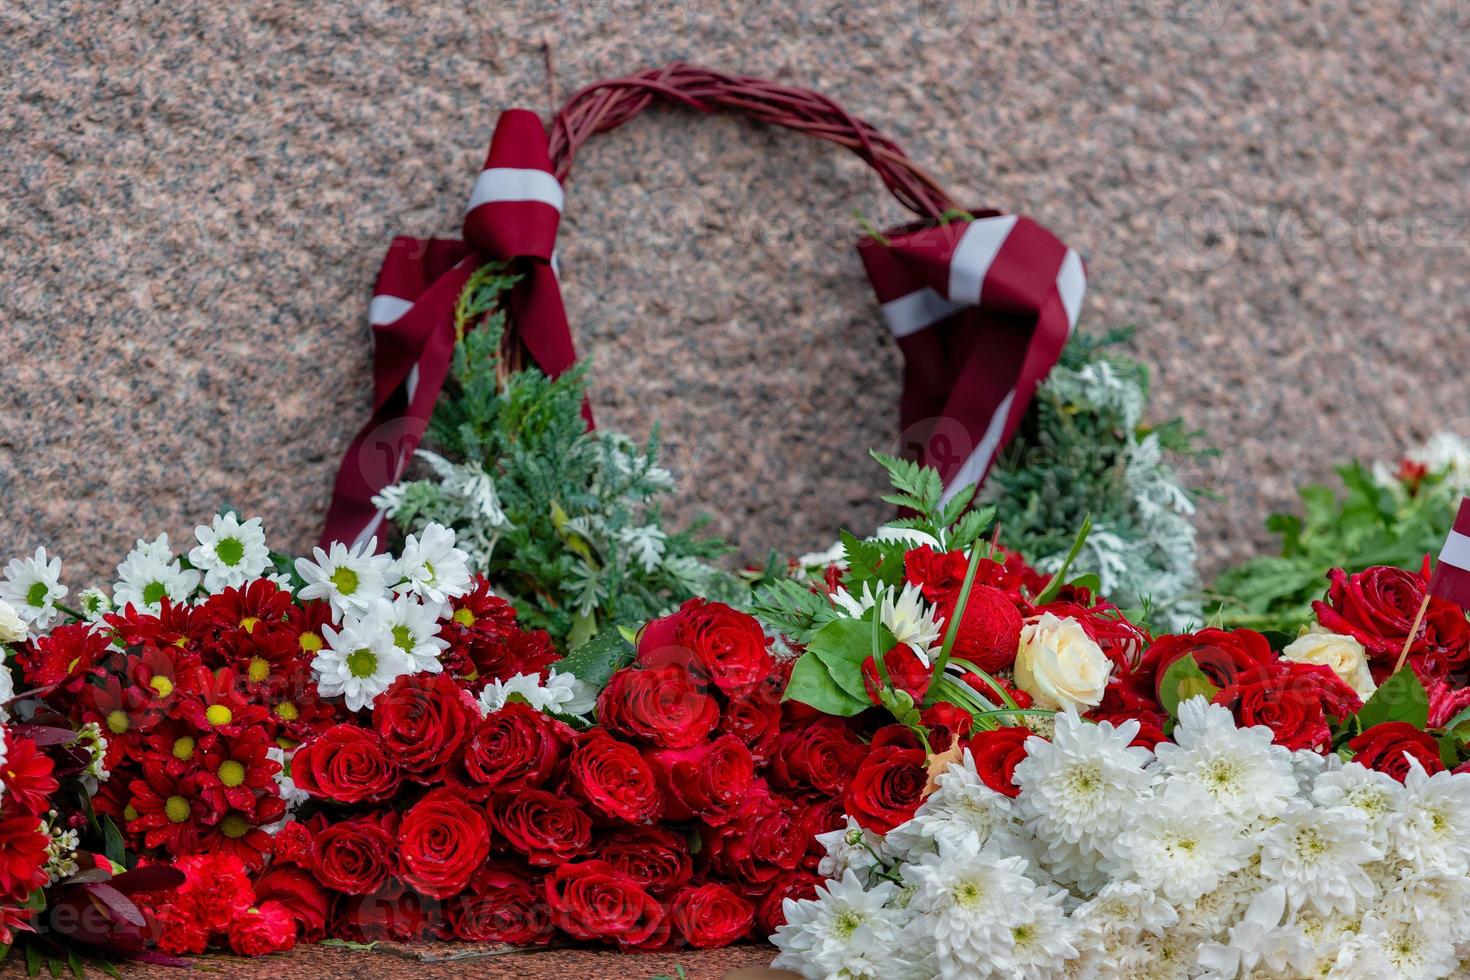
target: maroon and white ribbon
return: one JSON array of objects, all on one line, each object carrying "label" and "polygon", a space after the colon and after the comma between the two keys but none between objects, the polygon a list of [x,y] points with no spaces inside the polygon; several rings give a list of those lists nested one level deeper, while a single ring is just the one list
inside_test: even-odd
[{"label": "maroon and white ribbon", "polygon": [[563,189],[551,170],[545,128],[533,112],[516,109],[500,115],[483,168],[472,190],[463,225],[463,240],[394,238],[380,270],[369,310],[374,349],[372,416],[353,441],[339,468],[322,540],[360,544],[380,534],[385,514],[371,502],[382,489],[402,478],[425,430],[448,373],[455,342],[452,312],[469,276],[487,261],[504,261],[522,278],[510,292],[507,311],[517,337],[540,369],[554,377],[575,363],[575,353],[554,267],[553,251],[563,200]]},{"label": "maroon and white ribbon", "polygon": [[974,219],[900,228],[859,241],[859,251],[887,322],[906,360],[900,411],[902,451],[939,470],[946,486],[946,499],[964,486],[982,481],[998,452],[1019,426],[1038,385],[1054,365],[1076,325],[1087,284],[1081,256],[1027,217],[980,211]]},{"label": "maroon and white ribbon", "polygon": [[1470,496],[1462,499],[1455,520],[1442,549],[1429,586],[1430,594],[1449,600],[1464,609],[1470,609]]}]

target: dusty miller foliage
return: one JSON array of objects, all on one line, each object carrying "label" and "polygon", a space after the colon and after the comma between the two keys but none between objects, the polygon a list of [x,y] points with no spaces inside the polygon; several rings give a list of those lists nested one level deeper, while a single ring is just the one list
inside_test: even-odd
[{"label": "dusty miller foliage", "polygon": [[1109,349],[1129,336],[1125,330],[1094,339],[1078,335],[1067,347],[1059,364],[1039,388],[1024,427],[999,457],[981,493],[981,499],[996,505],[1003,543],[1020,551],[1045,572],[1060,566],[1085,515],[1091,515],[1093,528],[1072,570],[1098,576],[1101,593],[1121,607],[1146,611],[1153,630],[1181,630],[1203,622],[1193,513],[1197,492],[1182,485],[1174,466],[1177,459],[1213,454],[1198,445],[1199,433],[1186,431],[1178,420],[1149,427],[1143,420],[1150,387],[1147,366]]},{"label": "dusty miller foliage", "polygon": [[719,540],[699,536],[701,521],[682,531],[664,527],[659,499],[673,488],[672,476],[657,461],[657,431],[641,446],[625,435],[605,429],[587,431],[581,412],[587,384],[582,362],[552,380],[536,369],[506,370],[500,350],[506,321],[498,303],[515,278],[487,265],[468,282],[456,312],[457,343],[449,377],[418,456],[433,475],[388,487],[377,500],[405,533],[436,521],[454,528],[475,569],[485,574],[498,594],[513,602],[524,625],[547,629],[564,648],[575,647],[608,625],[638,626],[696,595],[737,602],[748,598],[748,585],[710,562],[728,550]]}]

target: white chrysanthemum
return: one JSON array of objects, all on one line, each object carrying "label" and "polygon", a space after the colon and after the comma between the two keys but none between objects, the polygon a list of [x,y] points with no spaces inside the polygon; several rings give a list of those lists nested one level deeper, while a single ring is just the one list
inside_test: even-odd
[{"label": "white chrysanthemum", "polygon": [[1316,958],[1315,950],[1296,927],[1281,924],[1286,905],[1286,890],[1280,886],[1273,886],[1262,891],[1253,899],[1245,915],[1230,928],[1227,942],[1201,944],[1198,957],[1199,965],[1207,970],[1207,976],[1228,980],[1242,974],[1248,977],[1258,970],[1267,976],[1303,977]]},{"label": "white chrysanthemum", "polygon": [[1365,944],[1377,950],[1395,972],[1391,976],[1405,980],[1440,980],[1450,976],[1457,964],[1454,940],[1427,932],[1416,919],[1387,918],[1374,911],[1364,916],[1360,935]]},{"label": "white chrysanthemum", "polygon": [[833,879],[843,877],[849,869],[858,871],[862,879],[866,880],[868,871],[876,865],[890,861],[893,857],[888,844],[883,836],[863,828],[849,815],[845,827],[817,835],[815,839],[824,847],[826,853],[819,863],[818,871],[824,878]]},{"label": "white chrysanthemum", "polygon": [[1063,911],[1062,904],[1066,893],[1058,891],[1046,896],[1036,890],[1024,901],[1019,903],[1010,919],[1011,947],[1007,957],[1015,971],[1011,976],[1028,980],[1049,980],[1062,973],[1066,963],[1078,956],[1076,929]]},{"label": "white chrysanthemum", "polygon": [[597,692],[589,685],[572,675],[552,671],[544,684],[539,675],[530,673],[517,674],[505,681],[491,681],[481,692],[479,702],[483,714],[488,715],[501,709],[513,695],[518,696],[535,710],[563,715],[580,716],[587,714],[595,705]]},{"label": "white chrysanthemum", "polygon": [[77,598],[78,610],[91,622],[101,622],[106,614],[113,611],[113,605],[111,600],[105,592],[97,588],[87,588],[80,591]]},{"label": "white chrysanthemum", "polygon": [[1010,798],[991,789],[978,776],[971,751],[965,748],[962,760],[949,766],[937,779],[937,789],[920,804],[913,817],[888,835],[888,843],[898,851],[915,857],[934,848],[979,851],[999,832],[1007,838],[1001,850],[1014,855],[1021,841],[1016,840],[1013,803]]},{"label": "white chrysanthemum", "polygon": [[389,687],[398,677],[411,672],[412,668],[407,656],[393,642],[392,636],[376,620],[347,617],[340,629],[323,626],[322,633],[326,645],[313,657],[312,666],[322,697],[344,696],[348,709],[355,711],[370,707],[377,696]]},{"label": "white chrysanthemum", "polygon": [[185,569],[171,551],[167,534],[161,534],[150,543],[139,538],[134,548],[116,568],[118,580],[113,589],[113,600],[120,609],[130,604],[141,612],[160,613],[162,600],[166,597],[176,604],[187,602],[200,584],[202,574],[192,569]]},{"label": "white chrysanthemum", "polygon": [[1391,834],[1394,850],[1416,870],[1436,869],[1449,874],[1465,874],[1470,871],[1470,775],[1458,775],[1443,771],[1429,776],[1418,761],[1407,755],[1410,768],[1405,780],[1400,812],[1393,818]]},{"label": "white chrysanthemum", "polygon": [[1191,902],[1218,887],[1223,877],[1243,868],[1255,845],[1237,834],[1235,821],[1225,815],[1210,796],[1192,784],[1175,782],[1141,809],[1132,825],[1119,838],[1119,859],[1122,870],[1175,905]]},{"label": "white chrysanthemum", "polygon": [[1091,934],[1097,935],[1128,930],[1133,930],[1160,935],[1179,922],[1179,915],[1173,906],[1158,895],[1156,891],[1137,882],[1124,880],[1109,882],[1094,897],[1080,906],[1073,914],[1073,919]]},{"label": "white chrysanthemum", "polygon": [[374,601],[387,595],[386,577],[393,563],[389,557],[376,554],[377,541],[375,537],[350,548],[341,542],[333,542],[327,551],[317,546],[313,551],[314,561],[303,558],[296,558],[295,569],[306,583],[297,595],[301,600],[328,599],[337,621],[347,614],[364,615],[371,609]]},{"label": "white chrysanthemum", "polygon": [[860,618],[870,609],[877,607],[881,623],[894,637],[897,642],[908,645],[927,667],[930,655],[939,645],[941,630],[934,608],[924,600],[919,586],[909,583],[900,590],[883,586],[873,589],[871,583],[864,583],[862,594],[856,598],[840,587],[832,594],[832,601],[855,618]]},{"label": "white chrysanthemum", "polygon": [[[0,766],[3,766],[8,756],[8,748],[7,744],[8,736],[3,724],[0,724]],[[0,800],[3,800],[5,785],[4,780],[0,780]]]},{"label": "white chrysanthemum", "polygon": [[1229,710],[1209,703],[1201,696],[1182,702],[1172,742],[1161,743],[1155,748],[1158,760],[1157,774],[1178,777],[1207,791],[1227,815],[1243,823],[1282,814],[1297,796],[1298,788],[1289,751],[1272,743],[1273,733],[1265,726],[1238,729]]},{"label": "white chrysanthemum", "polygon": [[1403,786],[1389,775],[1368,768],[1351,761],[1338,770],[1322,772],[1314,781],[1311,796],[1317,805],[1325,808],[1342,807],[1357,813],[1364,821],[1375,846],[1385,851],[1389,843],[1390,830],[1395,814],[1402,808]]},{"label": "white chrysanthemum", "polygon": [[1265,879],[1284,887],[1291,910],[1310,907],[1325,915],[1340,911],[1351,914],[1370,902],[1376,890],[1363,866],[1383,858],[1383,853],[1373,845],[1366,825],[1351,811],[1336,808],[1318,809],[1303,805],[1290,810],[1262,836],[1260,872]]},{"label": "white chrysanthemum", "polygon": [[945,851],[921,856],[918,861],[903,868],[903,876],[917,888],[908,907],[923,916],[934,938],[939,975],[947,980],[987,975],[1012,976],[1016,968],[1010,958],[1016,941],[1011,929],[1028,921],[1023,907],[1044,897],[1026,876],[1026,859],[985,851]]},{"label": "white chrysanthemum", "polygon": [[286,804],[289,811],[294,810],[310,798],[309,794],[297,787],[291,774],[291,761],[295,751],[288,752],[278,746],[272,746],[267,751],[268,758],[280,765],[281,769],[274,778],[281,798]]},{"label": "white chrysanthemum", "polygon": [[403,580],[395,587],[398,592],[419,595],[426,602],[443,604],[470,591],[472,586],[467,553],[455,546],[456,536],[454,531],[439,523],[429,523],[416,534],[408,534],[396,568]]},{"label": "white chrysanthemum", "polygon": [[37,633],[48,628],[59,614],[56,603],[67,595],[69,590],[60,583],[61,561],[59,557],[48,557],[45,548],[38,548],[31,558],[11,560],[4,569],[4,577],[0,584],[0,599],[8,603],[19,617]]},{"label": "white chrysanthemum", "polygon": [[880,882],[870,890],[864,888],[856,873],[850,870],[839,880],[829,881],[817,888],[816,898],[804,900],[785,899],[783,903],[784,923],[770,939],[781,952],[773,963],[774,967],[792,969],[812,978],[840,977],[850,964],[856,966],[873,954],[897,947],[904,916],[887,906],[899,889],[891,882]]},{"label": "white chrysanthemum", "polygon": [[440,637],[442,607],[436,604],[424,604],[412,595],[403,595],[391,600],[381,598],[373,604],[366,618],[372,621],[374,628],[388,633],[410,663],[410,673],[439,673],[442,669],[440,654],[449,646],[448,642]]},{"label": "white chrysanthemum", "polygon": [[195,526],[195,535],[199,544],[189,552],[189,562],[204,573],[205,588],[213,593],[228,587],[238,587],[260,576],[271,561],[260,517],[252,518],[242,523],[234,512],[214,516],[211,524]]},{"label": "white chrysanthemum", "polygon": [[1251,866],[1226,877],[1217,888],[1179,909],[1179,925],[1181,929],[1207,937],[1222,937],[1239,912],[1247,908],[1253,898],[1266,884],[1259,874],[1258,867]]},{"label": "white chrysanthemum", "polygon": [[1133,719],[1117,727],[1107,722],[1092,724],[1071,713],[1056,714],[1056,730],[1052,742],[1033,737],[1026,741],[1027,758],[1017,765],[1013,778],[1022,791],[1016,803],[1026,827],[1045,850],[1040,858],[1058,881],[1076,884],[1085,894],[1104,885],[1116,861],[1116,837],[1137,807],[1150,796],[1150,775],[1142,768],[1151,756],[1148,750],[1129,746],[1140,728]]},{"label": "white chrysanthemum", "polygon": [[1389,884],[1373,908],[1385,919],[1413,922],[1428,935],[1448,940],[1460,940],[1470,936],[1470,878],[1459,874],[1451,874],[1436,870],[1405,872],[1400,879]]}]

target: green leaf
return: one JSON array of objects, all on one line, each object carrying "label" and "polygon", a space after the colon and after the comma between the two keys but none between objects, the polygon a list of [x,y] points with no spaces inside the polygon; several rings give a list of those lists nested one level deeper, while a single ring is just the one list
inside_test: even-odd
[{"label": "green leaf", "polygon": [[865,705],[869,703],[861,671],[862,664],[873,652],[875,637],[884,654],[896,644],[896,640],[887,629],[876,623],[876,611],[871,611],[871,620],[838,619],[823,627],[813,638],[807,649],[807,656],[815,657],[826,669],[832,680],[849,696]]},{"label": "green leaf", "polygon": [[967,571],[950,617],[940,652],[934,664],[933,676],[943,677],[959,631],[982,556],[978,544],[971,547]]},{"label": "green leaf", "polygon": [[335,938],[321,940],[317,945],[341,948],[362,952],[369,952],[375,949],[379,943],[375,941],[369,942],[359,942]]},{"label": "green leaf", "polygon": [[1406,667],[1388,678],[1374,693],[1355,716],[1362,730],[1387,722],[1405,722],[1423,731],[1428,725],[1428,696],[1422,684],[1412,670]]},{"label": "green leaf", "polygon": [[1446,769],[1454,770],[1459,764],[1459,740],[1453,733],[1446,733],[1437,739],[1442,763]]},{"label": "green leaf", "polygon": [[1463,709],[1450,719],[1442,728],[1447,732],[1453,734],[1463,742],[1470,741],[1470,706]]},{"label": "green leaf", "polygon": [[1059,568],[1042,591],[1033,601],[1034,605],[1041,606],[1051,601],[1060,590],[1066,579],[1066,574],[1082,549],[1092,529],[1092,518],[1088,515],[1084,517],[1070,550]]},{"label": "green leaf", "polygon": [[42,967],[42,954],[38,947],[33,942],[25,944],[26,964],[26,972],[29,977],[34,977],[38,976]]},{"label": "green leaf", "polygon": [[85,975],[85,967],[82,959],[75,949],[68,947],[66,951],[69,969],[73,976],[79,980]]},{"label": "green leaf", "polygon": [[1212,700],[1220,691],[1199,668],[1193,654],[1188,654],[1175,661],[1166,671],[1160,685],[1160,701],[1171,719],[1178,719],[1178,705],[1196,696],[1204,696],[1207,701]]},{"label": "green leaf", "polygon": [[100,818],[104,839],[104,855],[116,865],[124,865],[126,853],[124,840],[119,830],[109,816],[104,815]]},{"label": "green leaf", "polygon": [[569,673],[600,691],[605,686],[614,672],[632,662],[635,652],[634,647],[617,628],[605,630],[587,641],[554,666],[558,673]]},{"label": "green leaf", "polygon": [[866,697],[859,699],[850,694],[833,679],[825,663],[809,652],[800,657],[793,666],[792,674],[782,700],[794,700],[808,705],[826,714],[841,717],[852,717],[872,706]]}]

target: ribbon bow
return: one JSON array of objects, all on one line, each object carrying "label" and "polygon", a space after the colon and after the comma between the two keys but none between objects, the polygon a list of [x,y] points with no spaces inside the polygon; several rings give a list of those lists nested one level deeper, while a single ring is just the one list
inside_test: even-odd
[{"label": "ribbon bow", "polygon": [[939,470],[946,488],[945,499],[984,478],[1002,445],[1017,431],[1038,384],[1055,364],[1075,326],[1087,285],[1080,256],[1030,218],[987,211],[971,220],[901,228],[859,241],[858,249],[890,329],[905,357],[904,380],[900,402],[901,452]]},{"label": "ribbon bow", "polygon": [[537,115],[517,108],[500,115],[483,168],[470,197],[463,225],[463,240],[397,237],[392,241],[376,281],[368,316],[374,340],[373,415],[353,441],[340,466],[321,542],[364,543],[379,534],[386,514],[371,502],[382,489],[401,479],[424,433],[448,373],[454,349],[454,308],[467,281],[474,271],[489,261],[507,261],[521,278],[509,294],[508,313],[518,338],[542,372],[554,377],[574,364],[575,354],[554,265],[554,244],[564,197],[550,163],[546,133]]}]

